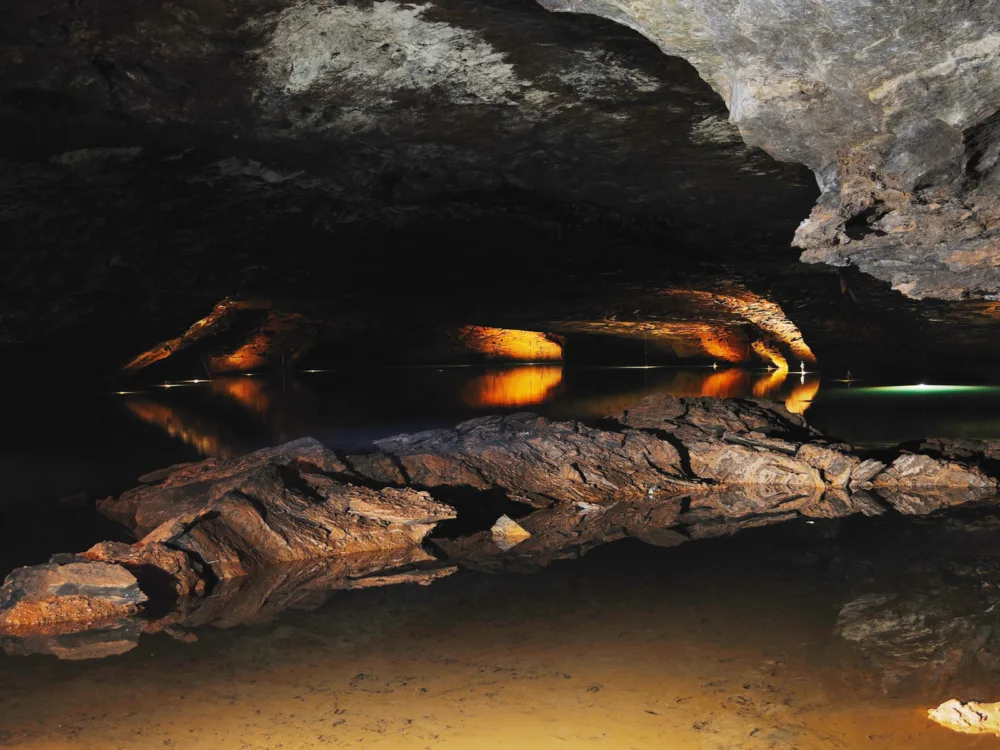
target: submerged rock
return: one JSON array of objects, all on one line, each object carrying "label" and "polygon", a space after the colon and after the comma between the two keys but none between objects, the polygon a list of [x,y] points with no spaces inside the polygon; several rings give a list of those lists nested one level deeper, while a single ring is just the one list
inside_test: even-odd
[{"label": "submerged rock", "polygon": [[977,734],[993,734],[1000,737],[1000,702],[994,703],[981,703],[973,701],[964,704],[954,698],[927,712],[930,719],[941,725],[958,732]]},{"label": "submerged rock", "polygon": [[107,623],[136,614],[147,597],[140,589],[136,578],[121,565],[74,559],[66,563],[52,562],[42,565],[17,569],[8,576],[0,590],[0,633],[15,634],[23,632],[40,633],[69,632]]}]

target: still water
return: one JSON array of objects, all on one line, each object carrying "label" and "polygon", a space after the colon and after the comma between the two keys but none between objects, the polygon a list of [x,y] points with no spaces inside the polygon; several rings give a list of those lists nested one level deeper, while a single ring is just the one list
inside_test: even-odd
[{"label": "still water", "polygon": [[[195,643],[147,635],[128,653],[96,661],[61,661],[49,655],[0,656],[0,744],[23,748],[312,748],[369,746],[389,748],[833,748],[975,748],[995,746],[997,739],[957,735],[927,722],[924,711],[948,698],[998,700],[1000,680],[979,655],[994,625],[975,618],[993,609],[981,597],[1000,582],[990,571],[943,585],[934,570],[984,570],[982,560],[937,559],[954,546],[966,554],[975,545],[944,543],[937,524],[915,535],[912,521],[896,518],[794,524],[664,550],[628,541],[600,547],[581,560],[561,562],[531,575],[459,573],[430,585],[336,592],[311,611],[286,611],[268,621],[199,628]],[[822,380],[819,374],[705,369],[571,368],[539,365],[501,368],[423,368],[305,372],[282,379],[243,377],[137,387],[131,393],[26,395],[25,416],[8,419],[0,447],[0,564],[2,571],[46,560],[52,552],[84,549],[100,539],[125,538],[117,527],[94,516],[93,499],[129,488],[140,474],[177,462],[232,455],[309,434],[332,446],[358,448],[387,435],[448,425],[481,414],[527,409],[557,419],[601,419],[651,392],[778,399],[823,431],[865,446],[929,436],[1000,438],[1000,389],[899,388]],[[837,634],[839,612],[858,596],[925,597],[933,579],[937,619],[925,629],[955,634],[940,664],[922,650],[923,666],[891,643],[876,654]],[[1000,545],[990,536],[986,556]]]},{"label": "still water", "polygon": [[996,699],[996,675],[975,662],[984,642],[965,633],[988,629],[961,604],[968,592],[939,592],[934,627],[953,634],[951,642],[934,654],[918,648],[916,665],[908,655],[926,623],[904,615],[892,624],[903,632],[874,652],[836,633],[840,611],[867,591],[904,598],[924,587],[921,569],[908,569],[906,549],[934,557],[934,540],[911,539],[897,521],[868,529],[820,522],[816,525],[748,532],[738,537],[662,549],[627,541],[598,548],[581,560],[560,562],[530,575],[461,572],[426,587],[406,586],[335,593],[315,611],[287,611],[265,622],[195,629],[196,642],[181,642],[163,634],[145,637],[126,654],[100,660],[63,662],[49,655],[0,658],[0,744],[34,750],[181,747],[195,750],[359,747],[464,750],[471,748],[622,748],[682,750],[865,749],[934,750],[994,747],[997,739],[954,734],[927,721],[925,710],[951,697]]},{"label": "still water", "polygon": [[779,400],[825,433],[861,446],[887,445],[928,436],[1000,438],[1000,387],[899,388],[864,382],[845,384],[818,374],[729,368],[563,368],[559,364],[505,367],[443,367],[356,369],[302,372],[282,378],[241,376],[134,386],[126,393],[65,390],[17,393],[0,432],[0,520],[4,529],[18,529],[13,535],[0,532],[0,570],[45,561],[53,550],[84,550],[97,540],[120,537],[120,529],[93,516],[92,501],[131,488],[140,475],[163,467],[210,456],[228,457],[310,435],[333,447],[361,450],[372,441],[396,434],[452,425],[462,420],[491,413],[530,410],[555,419],[597,420],[620,411],[648,393],[665,392],[680,396],[752,397]]}]

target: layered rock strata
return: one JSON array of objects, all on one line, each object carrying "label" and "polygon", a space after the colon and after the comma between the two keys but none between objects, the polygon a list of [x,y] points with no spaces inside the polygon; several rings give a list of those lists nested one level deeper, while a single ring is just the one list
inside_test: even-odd
[{"label": "layered rock strata", "polygon": [[[375,452],[344,456],[308,438],[234,459],[214,459],[171,467],[142,478],[144,485],[99,503],[100,510],[131,528],[140,539],[133,545],[103,543],[67,562],[16,571],[5,584],[0,615],[19,628],[33,611],[43,629],[87,620],[50,603],[51,589],[23,583],[44,575],[109,571],[138,583],[136,593],[156,600],[144,610],[148,615],[160,607],[173,615],[157,614],[162,622],[183,623],[204,606],[205,592],[252,588],[258,578],[287,593],[266,599],[292,601],[294,591],[396,582],[404,566],[438,564],[423,545],[440,521],[455,521],[436,535],[436,549],[446,560],[476,567],[534,567],[628,535],[666,546],[802,517],[833,517],[887,512],[918,514],[991,496],[998,482],[979,465],[988,465],[985,455],[953,461],[946,443],[934,443],[927,454],[901,449],[876,456],[863,455],[845,444],[827,440],[782,406],[766,402],[655,395],[597,426],[547,420],[528,413],[475,419],[452,428],[399,436],[375,443]],[[135,614],[140,600],[113,614]],[[118,591],[109,590],[109,607],[116,606]]]}]

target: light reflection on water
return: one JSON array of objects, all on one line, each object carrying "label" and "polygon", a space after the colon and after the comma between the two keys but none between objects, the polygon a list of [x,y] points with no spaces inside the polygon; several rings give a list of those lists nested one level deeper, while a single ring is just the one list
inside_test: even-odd
[{"label": "light reflection on water", "polygon": [[[407,429],[421,429],[507,409],[529,407],[543,415],[561,419],[599,419],[616,414],[647,394],[661,392],[678,396],[749,397],[782,400],[792,412],[803,414],[820,388],[819,376],[736,369],[600,368],[576,370],[557,364],[480,368],[422,368],[387,370],[361,381],[355,373],[310,373],[276,382],[260,377],[221,377],[193,388],[152,389],[120,396],[130,413],[206,456],[231,457],[261,445],[311,435],[339,445],[359,442],[358,436],[345,433],[347,425],[368,421],[372,429],[362,429],[365,438],[382,437]],[[255,445],[233,425],[240,419],[230,411],[235,407],[244,419],[251,415],[264,434]]]},{"label": "light reflection on water", "polygon": [[[728,541],[700,542],[672,549],[605,546],[576,561],[559,563],[532,575],[457,574],[425,588],[405,586],[337,593],[316,611],[286,611],[273,620],[240,627],[202,627],[182,643],[161,635],[145,638],[130,652],[98,661],[67,662],[44,656],[0,658],[0,741],[28,750],[179,747],[193,750],[333,747],[422,748],[635,748],[643,750],[783,749],[960,750],[992,746],[996,740],[956,735],[927,721],[925,708],[981,684],[960,675],[912,682],[904,692],[884,693],[880,676],[886,665],[869,663],[852,643],[834,634],[839,610],[856,595],[850,583],[830,573],[833,561],[866,567],[882,561],[876,545],[838,551],[818,533],[802,539],[803,553],[783,535],[757,539],[750,533]],[[969,639],[951,644],[958,650],[976,647]]]}]

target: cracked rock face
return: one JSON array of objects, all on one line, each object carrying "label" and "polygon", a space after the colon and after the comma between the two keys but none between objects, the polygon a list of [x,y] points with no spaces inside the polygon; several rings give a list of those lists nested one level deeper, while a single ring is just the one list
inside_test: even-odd
[{"label": "cracked rock face", "polygon": [[723,98],[745,141],[783,160],[802,162],[814,170],[823,193],[811,216],[800,227],[795,238],[805,260],[841,266],[855,265],[911,297],[955,300],[970,296],[994,299],[1000,291],[1000,207],[995,198],[1000,179],[997,142],[1000,131],[1000,4],[993,1],[930,7],[899,0],[877,3],[835,1],[762,3],[751,0],[539,0],[551,10],[594,13],[638,30],[667,53],[688,59]]}]

